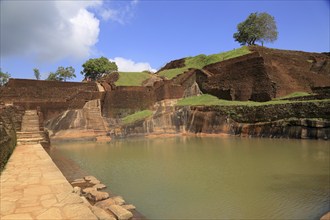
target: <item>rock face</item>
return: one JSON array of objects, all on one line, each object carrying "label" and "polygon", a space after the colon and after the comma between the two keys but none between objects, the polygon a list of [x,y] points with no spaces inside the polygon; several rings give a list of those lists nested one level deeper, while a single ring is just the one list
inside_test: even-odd
[{"label": "rock face", "polygon": [[167,107],[160,105],[159,109],[151,118],[128,125],[122,127],[121,132],[113,135],[126,136],[146,135],[159,134],[168,134],[191,133],[196,134],[200,133],[211,134],[218,134],[222,133],[236,135],[258,137],[295,138],[330,139],[330,102],[315,102],[301,103],[296,103],[277,105],[253,106],[214,106],[208,107],[204,106],[196,107],[173,107],[173,103],[168,103]]},{"label": "rock face", "polygon": [[17,139],[16,132],[21,129],[22,118],[25,111],[21,109],[16,107],[10,106],[5,107],[0,105],[0,170],[1,172],[6,163],[14,149],[16,145]]},{"label": "rock face", "polygon": [[[197,83],[202,92],[214,95],[222,99],[247,101],[245,100],[260,101],[268,101],[272,98],[284,96],[297,91],[312,92],[312,87],[324,87],[330,85],[330,58],[327,54],[271,49],[257,46],[249,47],[249,49],[252,53],[231,59],[211,64],[204,67],[200,70],[190,70],[176,77],[180,78],[184,75],[188,75],[195,74]],[[160,70],[178,68],[184,66],[184,59],[171,61]],[[175,78],[172,82],[177,82]]]},{"label": "rock face", "polygon": [[58,116],[46,122],[46,128],[52,132],[53,139],[72,139],[81,138],[90,139],[92,140],[99,136],[106,136],[108,128],[106,123],[101,115],[101,103],[99,99],[86,102],[83,108],[74,110],[68,110],[64,112]]}]

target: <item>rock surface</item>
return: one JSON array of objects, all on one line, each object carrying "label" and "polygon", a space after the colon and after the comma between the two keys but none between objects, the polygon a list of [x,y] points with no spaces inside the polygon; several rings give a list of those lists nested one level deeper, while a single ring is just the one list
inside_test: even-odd
[{"label": "rock surface", "polygon": [[118,205],[111,205],[109,208],[110,211],[116,215],[119,220],[127,220],[133,217],[133,214],[129,211],[122,207]]},{"label": "rock surface", "polygon": [[95,202],[100,201],[106,199],[110,198],[109,197],[109,194],[106,192],[102,192],[94,190],[95,191],[90,191],[89,194],[88,192],[86,197],[91,200]]},{"label": "rock surface", "polygon": [[95,206],[91,206],[91,209],[93,213],[97,216],[99,220],[116,220],[116,217],[113,215],[109,213],[103,209]]},{"label": "rock surface", "polygon": [[103,184],[100,183],[95,185],[92,187],[98,190],[101,190],[106,188],[107,186]]},{"label": "rock surface", "polygon": [[113,198],[109,198],[104,200],[103,200],[95,203],[95,207],[96,206],[103,209],[108,209],[111,205],[115,205],[116,204],[115,200],[111,199]]},{"label": "rock surface", "polygon": [[329,212],[323,215],[320,219],[321,220],[330,220],[330,210]]}]

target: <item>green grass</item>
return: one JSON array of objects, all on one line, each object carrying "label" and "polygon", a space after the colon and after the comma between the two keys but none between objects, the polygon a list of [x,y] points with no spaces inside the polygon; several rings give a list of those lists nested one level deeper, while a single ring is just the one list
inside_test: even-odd
[{"label": "green grass", "polygon": [[243,47],[233,50],[217,54],[209,55],[209,56],[202,54],[197,56],[185,58],[185,67],[173,69],[170,69],[164,70],[158,73],[160,76],[164,76],[169,79],[171,79],[180,74],[186,71],[190,68],[202,69],[204,67],[210,64],[211,64],[223,61],[229,59],[237,57],[250,53],[248,47],[244,46]]},{"label": "green grass", "polygon": [[301,97],[308,96],[312,95],[312,94],[305,92],[294,92],[292,93],[282,97],[279,97],[273,100],[279,100],[283,99],[292,98]]},{"label": "green grass", "polygon": [[151,77],[152,76],[148,73],[144,72],[119,72],[119,79],[115,83],[116,86],[141,86],[143,81]]},{"label": "green grass", "polygon": [[142,120],[152,115],[154,113],[150,110],[143,110],[127,116],[122,119],[122,123],[125,125],[135,122],[139,120]]},{"label": "green grass", "polygon": [[219,99],[217,97],[210,95],[206,94],[202,94],[204,95],[190,97],[179,100],[177,104],[179,106],[258,106],[267,105],[286,104],[296,102],[329,102],[330,100],[330,99],[318,100],[299,101],[279,100],[274,100],[266,102],[241,101],[231,101]]}]

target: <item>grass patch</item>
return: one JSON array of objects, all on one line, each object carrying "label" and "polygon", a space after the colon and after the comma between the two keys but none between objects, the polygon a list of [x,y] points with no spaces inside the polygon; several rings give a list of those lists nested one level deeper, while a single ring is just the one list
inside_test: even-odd
[{"label": "grass patch", "polygon": [[294,103],[303,102],[329,102],[330,100],[330,99],[318,100],[295,101],[283,100],[274,100],[266,102],[243,101],[231,101],[219,99],[217,97],[207,94],[202,94],[204,95],[190,97],[179,100],[177,104],[179,106],[260,106],[267,105],[286,104],[291,103],[296,102]]},{"label": "grass patch", "polygon": [[190,68],[202,69],[204,67],[210,64],[211,64],[223,61],[229,59],[241,56],[246,54],[251,53],[248,48],[248,47],[244,46],[243,47],[233,50],[217,54],[207,55],[209,56],[202,54],[197,56],[191,57],[187,57],[185,60],[185,67],[173,69],[170,69],[164,70],[158,73],[158,75],[163,76],[164,76],[169,79],[171,79],[180,74],[186,71]]},{"label": "grass patch", "polygon": [[122,123],[125,125],[135,122],[139,120],[142,120],[152,115],[154,113],[150,110],[143,110],[127,116],[122,119]]},{"label": "grass patch", "polygon": [[115,83],[116,86],[141,86],[143,81],[144,81],[152,76],[148,73],[144,72],[119,72],[119,79]]},{"label": "grass patch", "polygon": [[292,98],[301,97],[308,96],[312,95],[312,94],[305,92],[294,92],[292,93],[282,97],[275,98],[274,100],[278,100]]}]

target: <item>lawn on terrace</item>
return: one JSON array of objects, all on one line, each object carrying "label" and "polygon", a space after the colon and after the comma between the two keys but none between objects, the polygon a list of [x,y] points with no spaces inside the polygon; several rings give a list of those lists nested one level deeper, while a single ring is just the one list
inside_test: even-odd
[{"label": "lawn on terrace", "polygon": [[164,70],[158,73],[158,75],[163,76],[169,79],[171,79],[180,74],[186,71],[190,68],[202,69],[204,67],[208,65],[226,60],[237,57],[247,54],[251,53],[248,48],[248,47],[244,46],[243,47],[229,51],[221,53],[209,55],[208,56],[203,54],[197,56],[191,57],[187,57],[185,60],[185,67],[180,68],[170,69]]},{"label": "lawn on terrace", "polygon": [[143,81],[144,81],[150,78],[151,76],[151,74],[146,72],[119,72],[119,79],[115,83],[116,86],[142,86]]}]

